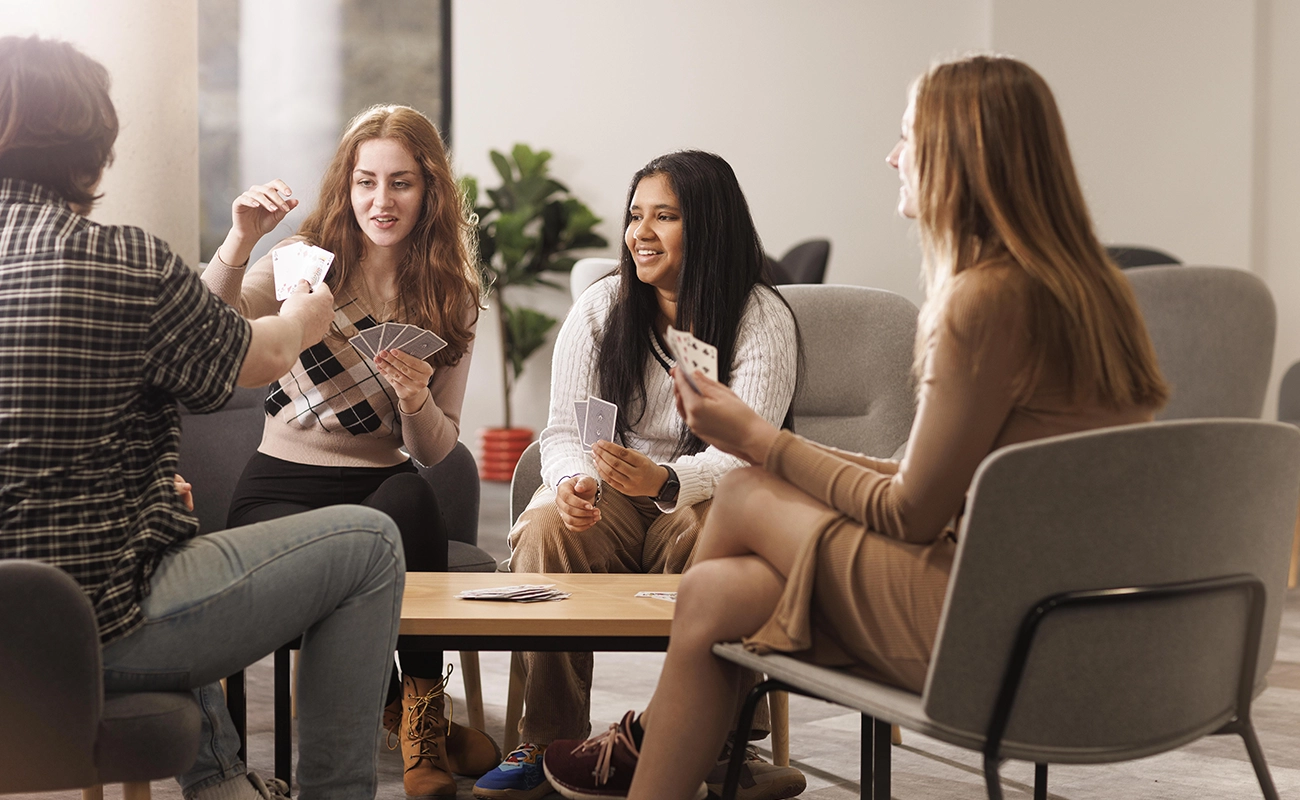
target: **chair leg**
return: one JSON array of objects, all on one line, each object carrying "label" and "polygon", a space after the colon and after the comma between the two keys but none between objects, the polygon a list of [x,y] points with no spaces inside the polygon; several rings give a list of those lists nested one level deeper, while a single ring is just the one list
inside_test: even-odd
[{"label": "chair leg", "polygon": [[773,762],[777,766],[789,766],[789,693],[782,691],[773,691],[768,696],[770,710]]},{"label": "chair leg", "polygon": [[276,650],[274,656],[274,718],[275,722],[274,737],[274,777],[291,784],[292,780],[292,724],[290,704],[291,684],[289,658],[290,648],[286,645]]},{"label": "chair leg", "polygon": [[123,784],[123,800],[151,800],[151,784],[147,781],[141,782],[128,782]]},{"label": "chair leg", "polygon": [[866,800],[874,799],[874,751],[875,719],[864,713],[861,717],[860,750],[860,796]]},{"label": "chair leg", "polygon": [[891,725],[885,721],[875,720],[872,740],[874,765],[873,772],[873,787],[874,797],[880,800],[888,800],[891,796]]},{"label": "chair leg", "polygon": [[301,651],[290,651],[292,662],[290,697],[290,715],[292,719],[297,719],[298,715],[297,700],[298,692]]},{"label": "chair leg", "polygon": [[1300,580],[1300,513],[1298,513],[1295,528],[1288,579],[1288,588],[1294,588]]},{"label": "chair leg", "polygon": [[94,785],[96,786],[87,787],[82,789],[82,800],[104,800],[103,785]]},{"label": "chair leg", "polygon": [[739,787],[740,772],[746,756],[746,748],[734,744],[747,742],[753,727],[753,721],[758,703],[779,684],[771,679],[755,685],[748,694],[742,706],[733,737],[733,743],[723,786],[721,800],[735,800]]},{"label": "chair leg", "polygon": [[245,674],[243,670],[225,679],[226,703],[234,728],[239,737],[240,743],[238,755],[241,761],[246,761],[247,745],[247,736],[246,723],[247,707],[245,691]]},{"label": "chair leg", "polygon": [[1048,770],[1048,765],[1045,763],[1035,763],[1034,793],[1034,800],[1047,800]]},{"label": "chair leg", "polygon": [[1003,800],[1003,796],[1000,785],[1000,780],[998,770],[999,766],[997,758],[984,755],[984,772],[986,784],[987,795],[990,800]]},{"label": "chair leg", "polygon": [[486,728],[482,695],[479,653],[475,651],[461,651],[460,656],[463,683],[465,688],[466,706],[469,726],[482,731]]},{"label": "chair leg", "polygon": [[525,673],[524,663],[520,653],[514,651],[511,655],[511,661],[504,730],[502,743],[503,751],[508,752],[514,749],[519,743],[519,723],[522,716]]},{"label": "chair leg", "polygon": [[1278,800],[1278,795],[1252,723],[1248,719],[1241,721],[1239,732],[1243,739],[1260,785],[1261,790],[1266,800]]},{"label": "chair leg", "polygon": [[901,728],[897,725],[893,725],[891,728],[891,744],[895,746],[901,746],[903,742],[901,734]]}]

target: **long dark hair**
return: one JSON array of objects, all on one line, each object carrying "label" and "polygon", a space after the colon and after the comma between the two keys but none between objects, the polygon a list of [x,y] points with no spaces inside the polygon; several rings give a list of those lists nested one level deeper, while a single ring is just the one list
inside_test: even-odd
[{"label": "long dark hair", "polygon": [[[675,326],[718,348],[718,381],[729,384],[739,325],[751,291],[761,284],[783,301],[764,275],[765,254],[740,185],[729,163],[715,154],[692,150],[672,153],[654,159],[632,177],[625,204],[624,231],[630,223],[632,198],[642,178],[663,174],[678,198],[682,216],[683,260],[678,278]],[[640,423],[645,411],[646,385],[644,369],[650,357],[650,333],[659,311],[654,288],[638,280],[635,264],[624,237],[618,262],[619,285],[599,343],[597,366],[599,396],[620,406],[616,429],[621,439]],[[698,453],[707,446],[683,424],[676,455]]]}]

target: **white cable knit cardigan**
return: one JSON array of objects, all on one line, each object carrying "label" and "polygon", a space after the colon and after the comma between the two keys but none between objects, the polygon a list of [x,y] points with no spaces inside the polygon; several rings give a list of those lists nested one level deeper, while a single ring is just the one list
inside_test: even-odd
[{"label": "white cable knit cardigan", "polygon": [[[562,325],[554,351],[549,420],[540,437],[543,481],[552,489],[565,477],[577,474],[597,475],[590,453],[583,453],[573,403],[599,394],[596,366],[596,344],[614,299],[618,276],[610,276],[592,285],[575,304]],[[797,352],[796,328],[791,312],[771,290],[760,286],[751,293],[739,326],[729,385],[739,398],[774,425],[780,425],[790,405],[796,384]],[[745,462],[711,446],[697,454],[671,459],[684,423],[676,412],[671,376],[655,355],[671,366],[675,362],[659,346],[649,330],[652,350],[643,366],[647,393],[645,414],[622,444],[643,453],[658,463],[671,465],[682,483],[676,504],[659,506],[667,513],[711,498],[722,475]]]}]

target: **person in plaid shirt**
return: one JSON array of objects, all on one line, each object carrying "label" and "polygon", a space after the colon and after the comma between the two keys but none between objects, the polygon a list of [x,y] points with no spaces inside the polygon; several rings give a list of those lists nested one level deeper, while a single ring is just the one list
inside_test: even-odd
[{"label": "person in plaid shirt", "polygon": [[263,386],[285,373],[301,351],[320,342],[334,317],[332,293],[300,283],[276,314],[249,322],[211,293],[164,242],[136,227],[101,225],[87,219],[119,128],[105,68],[68,44],[35,38],[0,37],[0,558],[36,559],[63,568],[82,586],[98,617],[106,691],[194,690],[201,704],[204,729],[197,762],[179,781],[187,799],[230,800],[288,793],[284,784],[270,786],[246,772],[218,682],[302,633],[304,654],[299,707],[301,755],[297,774],[302,796],[374,797],[376,782],[376,737],[399,619],[405,568],[401,542],[392,520],[372,509],[344,506],[198,537],[187,484],[175,474],[180,430],[177,401],[199,414],[219,409],[238,386]]}]

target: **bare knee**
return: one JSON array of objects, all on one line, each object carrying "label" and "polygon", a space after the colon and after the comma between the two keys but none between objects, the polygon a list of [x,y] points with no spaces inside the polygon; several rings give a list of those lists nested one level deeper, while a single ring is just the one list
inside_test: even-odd
[{"label": "bare knee", "polygon": [[746,467],[729,471],[718,483],[710,510],[710,515],[721,515],[726,520],[737,519],[746,512],[755,494],[768,480],[770,474],[760,467]]}]

